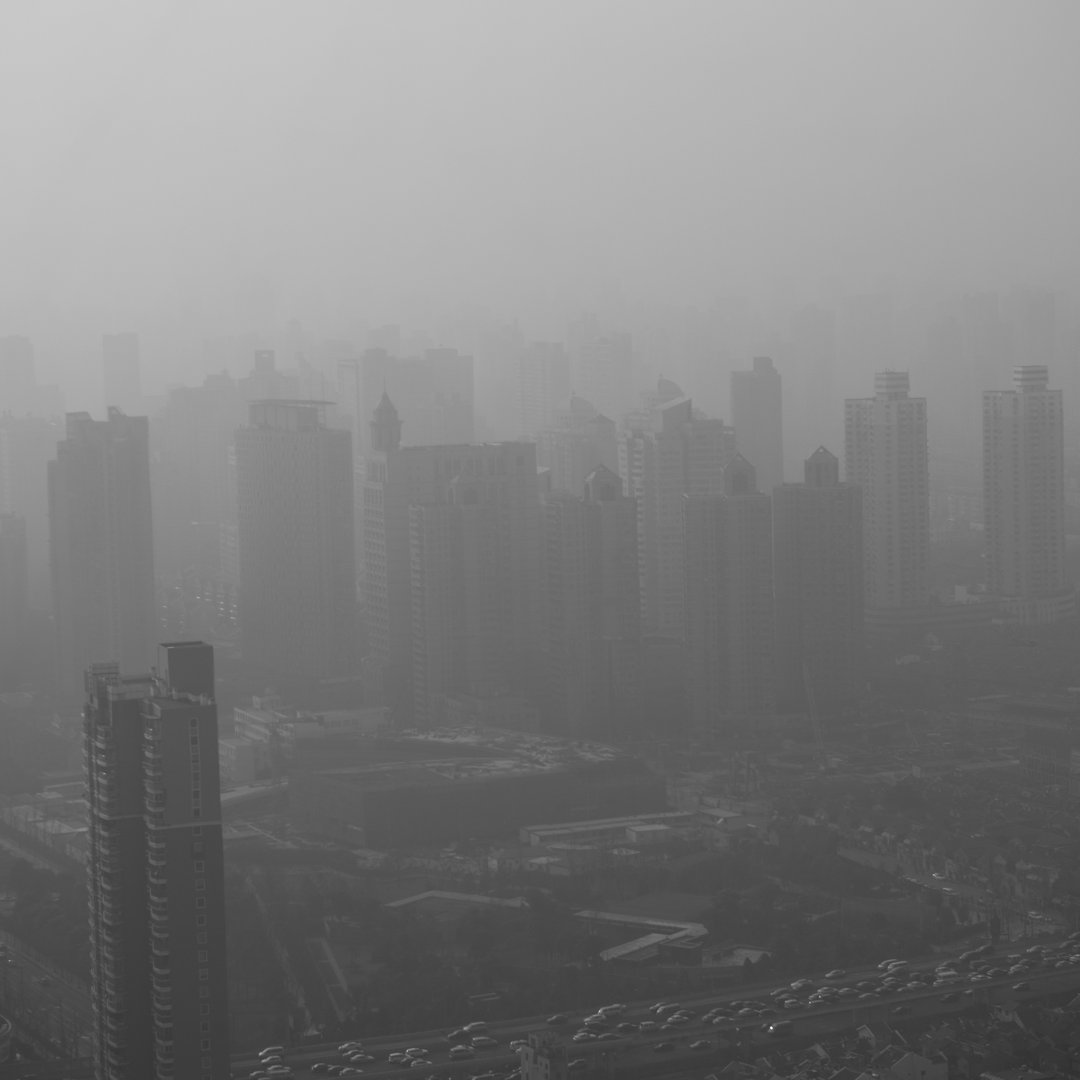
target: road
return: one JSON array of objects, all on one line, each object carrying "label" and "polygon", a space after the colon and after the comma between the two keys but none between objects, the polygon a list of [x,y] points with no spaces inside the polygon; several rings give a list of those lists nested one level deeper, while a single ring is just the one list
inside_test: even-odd
[{"label": "road", "polygon": [[[716,1025],[702,1022],[700,1016],[674,1030],[630,1035],[616,1039],[576,1043],[572,1038],[583,1018],[575,1015],[569,1024],[552,1029],[542,1016],[489,1023],[488,1031],[499,1043],[497,1048],[479,1049],[467,1060],[451,1060],[445,1030],[366,1040],[365,1047],[378,1061],[361,1065],[366,1079],[401,1075],[402,1066],[387,1063],[387,1055],[415,1047],[428,1048],[430,1067],[416,1067],[421,1077],[473,1076],[493,1071],[501,1077],[516,1067],[516,1057],[508,1051],[509,1041],[542,1032],[566,1045],[568,1058],[589,1060],[603,1053],[617,1054],[620,1073],[643,1071],[663,1058],[673,1067],[699,1062],[705,1067],[727,1059],[732,1045],[751,1047],[768,1043],[779,1046],[877,1021],[899,1021],[894,1010],[903,1007],[902,1021],[962,1012],[977,1006],[1014,1003],[1049,995],[1080,990],[1080,967],[1041,970],[975,984],[969,982],[896,993],[873,1002],[851,999],[818,1008],[779,1009],[776,1017],[737,1018]],[[297,1078],[326,1076],[309,1070],[315,1061],[345,1063],[334,1047],[306,1047],[285,1054]],[[722,1005],[751,997],[764,1001],[770,989],[741,987],[728,993],[687,996],[681,1004],[700,1012],[703,1006]],[[792,1020],[791,1036],[779,1040],[763,1032],[763,1024],[776,1019]],[[631,1005],[622,1019],[637,1022],[656,1019],[649,1011],[650,1001]],[[829,985],[841,986],[881,976],[877,969],[851,973]],[[254,1058],[233,1061],[234,1076],[246,1077],[259,1066]],[[940,958],[911,964],[912,972],[931,970],[940,962]],[[707,1050],[690,1051],[690,1043],[708,1040]],[[674,1050],[658,1052],[654,1048],[660,1042],[674,1043]],[[1024,980],[1031,988],[1016,992],[1011,987]],[[958,994],[958,1001],[942,1002],[946,994]]]}]

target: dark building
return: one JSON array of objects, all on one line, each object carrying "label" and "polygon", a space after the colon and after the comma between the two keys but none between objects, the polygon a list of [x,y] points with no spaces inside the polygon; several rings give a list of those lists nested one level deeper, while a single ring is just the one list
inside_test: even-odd
[{"label": "dark building", "polygon": [[212,648],[198,641],[160,645],[158,669],[144,676],[122,677],[116,663],[94,664],[87,670],[84,718],[89,837],[88,876],[94,1073],[96,1080],[229,1080],[230,1070],[223,858],[218,767],[218,737]]},{"label": "dark building", "polygon": [[26,531],[25,520],[13,514],[0,513],[0,693],[16,689],[23,678],[28,614],[27,588],[28,574]]},{"label": "dark building", "polygon": [[773,489],[773,547],[779,704],[785,709],[832,708],[852,699],[859,691],[862,661],[864,613],[861,488],[839,481],[839,460],[822,446],[805,463],[805,481],[800,484],[784,484]]},{"label": "dark building", "polygon": [[56,460],[48,464],[50,555],[59,683],[65,692],[76,697],[82,683],[82,672],[103,653],[115,658],[124,672],[143,672],[150,662],[150,645],[156,638],[152,525],[147,418],[129,416],[111,407],[106,422],[95,421],[86,413],[67,414],[66,438],[56,448]]}]

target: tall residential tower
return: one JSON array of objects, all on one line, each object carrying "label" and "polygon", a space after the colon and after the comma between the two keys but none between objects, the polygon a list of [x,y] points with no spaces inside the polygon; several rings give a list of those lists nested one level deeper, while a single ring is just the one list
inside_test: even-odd
[{"label": "tall residential tower", "polygon": [[746,371],[734,371],[731,375],[731,419],[740,453],[754,466],[759,490],[768,495],[783,479],[782,380],[770,357],[754,357],[752,370]]}]

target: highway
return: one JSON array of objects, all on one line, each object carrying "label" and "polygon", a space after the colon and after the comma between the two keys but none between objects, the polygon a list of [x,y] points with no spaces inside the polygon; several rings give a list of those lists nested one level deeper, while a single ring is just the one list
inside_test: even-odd
[{"label": "highway", "polygon": [[[509,1041],[542,1032],[565,1044],[569,1059],[587,1061],[601,1054],[617,1054],[620,1073],[653,1072],[662,1059],[674,1069],[701,1062],[703,1075],[715,1064],[727,1060],[732,1044],[747,1048],[769,1044],[783,1046],[876,1021],[902,1022],[929,1016],[944,1016],[982,1006],[1020,1002],[1043,996],[1080,990],[1080,966],[1045,969],[973,983],[968,979],[951,986],[926,987],[894,993],[876,1000],[843,999],[815,1008],[808,1007],[804,991],[800,1008],[778,1008],[773,1016],[736,1017],[716,1024],[703,1021],[700,1014],[706,1008],[749,999],[767,1002],[778,982],[769,987],[740,987],[731,991],[683,998],[680,1003],[697,1014],[689,1022],[675,1028],[587,1042],[572,1041],[585,1015],[574,1013],[567,1024],[552,1028],[543,1016],[489,1023],[487,1032],[499,1042],[497,1048],[477,1049],[472,1059],[451,1060],[445,1030],[365,1040],[365,1050],[377,1060],[359,1065],[366,1078],[395,1076],[415,1068],[420,1077],[468,1077],[492,1073],[501,1078],[516,1068],[516,1056],[509,1051]],[[299,1048],[284,1055],[297,1079],[327,1075],[309,1070],[315,1062],[346,1064],[334,1046]],[[427,1048],[429,1066],[389,1064],[387,1055],[411,1048]],[[649,1010],[653,1002],[637,1002],[612,1021],[609,1030],[619,1021],[641,1022],[658,1020]],[[874,969],[849,973],[833,982],[814,978],[814,984],[841,987],[883,976]],[[249,1058],[233,1062],[234,1077],[247,1077],[259,1067],[257,1059]],[[791,1031],[778,1039],[762,1029],[778,1020],[791,1020]],[[910,972],[932,971],[942,958],[911,963]],[[980,958],[983,962],[1002,961],[1001,953]],[[706,1049],[692,1050],[690,1044],[705,1041],[710,1045]],[[672,1043],[672,1050],[655,1051],[657,1043]],[[1029,989],[1013,990],[1021,983],[1029,983]],[[943,1002],[945,995],[956,995],[956,1000]],[[1061,945],[1046,945],[1047,950],[1061,949]]]}]

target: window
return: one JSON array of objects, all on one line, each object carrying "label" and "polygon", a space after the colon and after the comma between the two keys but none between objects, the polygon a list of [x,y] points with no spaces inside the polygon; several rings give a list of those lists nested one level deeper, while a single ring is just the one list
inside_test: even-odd
[{"label": "window", "polygon": [[210,1007],[209,1003],[201,1003],[199,1006],[199,1012],[200,1016],[210,1016]]},{"label": "window", "polygon": [[198,969],[198,981],[208,981],[209,976],[209,972],[208,968],[203,967]]},{"label": "window", "polygon": [[195,904],[197,909],[202,909],[206,907],[206,899],[203,895],[199,897],[196,897]]},{"label": "window", "polygon": [[194,826],[191,833],[195,836],[202,836],[202,831],[201,826]]},{"label": "window", "polygon": [[207,919],[206,915],[196,915],[196,926],[201,927],[205,927],[207,924]]},{"label": "window", "polygon": [[196,878],[195,883],[195,891],[205,891],[206,887],[206,882],[204,878]]},{"label": "window", "polygon": [[209,955],[208,950],[199,950],[197,955],[197,959],[199,963],[208,963],[209,959]]},{"label": "window", "polygon": [[210,994],[210,990],[209,986],[200,986],[198,989],[198,996],[201,998],[209,998]]},{"label": "window", "polygon": [[[204,846],[202,841],[196,841],[193,845],[193,853],[197,855],[204,853]],[[201,832],[201,828],[197,830],[197,832]]]},{"label": "window", "polygon": [[201,810],[197,807],[193,807],[192,812],[192,818],[199,818],[201,815]]},{"label": "window", "polygon": [[200,1041],[200,1051],[207,1051],[211,1049],[211,1044],[209,1039],[205,1039]]},{"label": "window", "polygon": [[195,873],[201,873],[205,872],[205,862],[200,860],[195,860],[193,869]]},{"label": "window", "polygon": [[196,938],[196,943],[200,945],[208,943],[208,934],[205,932],[198,932]]},{"label": "window", "polygon": [[200,1021],[200,1034],[209,1034],[211,1027],[209,1021]]}]

